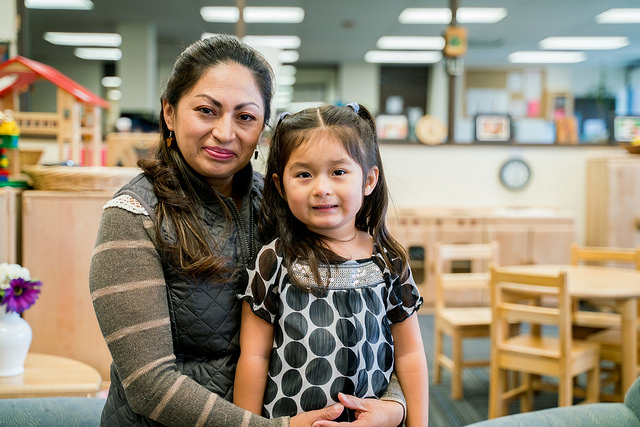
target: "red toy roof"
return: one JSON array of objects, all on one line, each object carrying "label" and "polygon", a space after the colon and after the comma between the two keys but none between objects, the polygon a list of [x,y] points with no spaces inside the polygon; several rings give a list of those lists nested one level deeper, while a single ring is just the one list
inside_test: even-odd
[{"label": "red toy roof", "polygon": [[32,84],[39,78],[44,78],[70,94],[80,101],[86,103],[109,109],[109,103],[105,100],[52,67],[30,59],[20,56],[15,56],[0,65],[0,97],[16,90],[24,89]]}]

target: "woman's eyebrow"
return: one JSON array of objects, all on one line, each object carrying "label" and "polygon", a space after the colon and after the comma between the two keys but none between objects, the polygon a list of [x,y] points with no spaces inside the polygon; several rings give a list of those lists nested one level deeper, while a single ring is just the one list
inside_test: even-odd
[{"label": "woman's eyebrow", "polygon": [[[205,98],[210,102],[216,106],[221,108],[222,104],[222,103],[214,98],[206,94],[200,94],[194,96],[199,97]],[[238,105],[234,107],[234,110],[240,110],[244,108],[249,105],[252,105],[260,109],[260,106],[256,103],[252,101],[248,101],[250,102],[245,102]]]}]

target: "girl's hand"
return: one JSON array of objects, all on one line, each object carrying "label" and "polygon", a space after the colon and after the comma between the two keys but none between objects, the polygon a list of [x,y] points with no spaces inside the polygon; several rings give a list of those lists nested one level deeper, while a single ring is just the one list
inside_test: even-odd
[{"label": "girl's hand", "polygon": [[341,423],[330,421],[334,418],[328,418],[313,423],[313,427],[320,427],[343,426],[347,425],[362,426],[396,427],[402,423],[404,416],[404,409],[402,405],[396,402],[369,398],[364,399],[349,395],[339,394],[338,396],[341,403],[347,408],[355,410],[357,420],[350,423],[347,422]]},{"label": "girl's hand", "polygon": [[290,418],[289,427],[308,427],[312,425],[316,425],[315,422],[326,420],[334,420],[341,414],[344,408],[342,404],[336,404],[317,410],[302,413]]}]

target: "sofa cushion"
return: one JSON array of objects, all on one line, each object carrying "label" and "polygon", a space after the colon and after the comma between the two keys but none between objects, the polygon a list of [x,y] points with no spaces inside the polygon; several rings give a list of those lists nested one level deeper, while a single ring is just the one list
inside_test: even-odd
[{"label": "sofa cushion", "polygon": [[54,427],[58,426],[71,427],[87,427],[100,425],[101,413],[105,403],[105,398],[71,397],[48,397],[46,398],[28,398],[0,399],[0,426],[6,427],[31,426]]}]

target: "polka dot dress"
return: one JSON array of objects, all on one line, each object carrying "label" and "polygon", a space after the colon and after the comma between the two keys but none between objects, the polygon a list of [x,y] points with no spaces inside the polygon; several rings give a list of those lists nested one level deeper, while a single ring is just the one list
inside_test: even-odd
[{"label": "polka dot dress", "polygon": [[[394,365],[394,352],[390,324],[406,319],[418,309],[422,301],[410,273],[404,282],[390,272],[379,253],[366,260],[350,261],[332,266],[330,276],[327,268],[320,269],[323,281],[329,279],[329,289],[312,293],[294,286],[289,280],[290,273],[284,268],[276,240],[259,251],[255,269],[249,272],[249,285],[243,298],[251,303],[254,313],[274,325],[274,339],[264,400],[263,415],[267,417],[292,416],[305,411],[319,409],[338,401],[338,392],[364,397],[380,397],[386,390]],[[296,263],[292,268],[297,278],[313,283],[313,277],[306,263]]]}]

